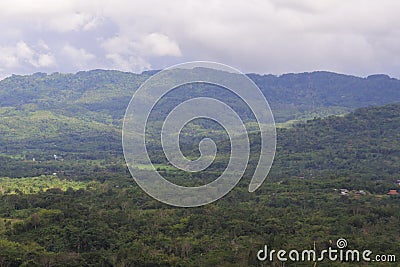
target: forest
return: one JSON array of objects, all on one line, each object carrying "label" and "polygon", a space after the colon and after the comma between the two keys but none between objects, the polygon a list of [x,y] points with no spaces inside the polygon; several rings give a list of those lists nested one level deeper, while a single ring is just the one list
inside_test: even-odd
[{"label": "forest", "polygon": [[[262,186],[255,193],[249,193],[247,187],[258,158],[260,139],[257,131],[250,134],[252,156],[244,177],[233,190],[217,202],[197,208],[177,208],[158,202],[142,191],[131,177],[123,158],[120,126],[129,96],[151,73],[135,74],[99,70],[74,74],[36,74],[28,76],[14,76],[0,82],[0,266],[283,266],[278,260],[261,262],[257,259],[257,252],[265,245],[278,249],[311,249],[315,246],[318,251],[334,245],[337,239],[346,238],[350,249],[369,249],[376,254],[396,256],[397,262],[318,262],[316,266],[397,266],[400,259],[400,195],[388,195],[389,190],[400,190],[400,102],[400,81],[381,75],[362,78],[323,72],[284,75],[278,76],[253,74],[249,75],[271,99],[271,108],[279,111],[276,156],[270,173]],[[216,178],[218,169],[226,164],[229,154],[229,145],[225,135],[215,127],[200,122],[189,127],[187,137],[183,139],[184,155],[198,156],[198,140],[205,137],[216,137],[219,150],[217,160],[203,173],[185,173],[170,166],[159,149],[159,139],[152,140],[152,158],[158,171],[169,179],[183,185],[198,185]],[[287,262],[284,266],[314,266],[314,262]],[[136,166],[134,175],[146,175],[147,169],[143,166]],[[290,96],[290,90],[299,94]]]}]

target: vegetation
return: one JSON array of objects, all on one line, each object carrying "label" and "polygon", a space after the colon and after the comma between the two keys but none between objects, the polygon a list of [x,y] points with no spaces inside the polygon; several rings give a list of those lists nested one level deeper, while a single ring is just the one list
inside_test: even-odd
[{"label": "vegetation", "polygon": [[[126,168],[122,155],[120,126],[125,99],[113,96],[128,96],[149,73],[138,75],[118,72],[93,71],[74,74],[35,74],[31,76],[15,76],[0,82],[0,222],[0,266],[283,266],[279,261],[260,263],[255,254],[266,245],[274,249],[312,249],[315,243],[318,251],[334,246],[337,238],[346,238],[351,249],[369,249],[375,254],[396,254],[397,263],[384,263],[371,262],[367,266],[397,266],[400,259],[399,213],[400,195],[386,195],[389,190],[399,190],[400,144],[400,104],[362,108],[344,116],[331,116],[300,122],[290,122],[290,128],[279,128],[277,154],[268,179],[255,193],[248,193],[247,188],[258,157],[260,141],[257,133],[250,134],[252,157],[244,178],[234,190],[217,202],[198,208],[177,208],[165,205],[146,195],[134,182]],[[295,75],[271,76],[249,75],[264,90],[269,90],[273,105],[281,110],[282,118],[301,119],[323,113],[327,115],[337,111],[343,112],[362,106],[387,103],[397,99],[399,81],[383,76],[376,76],[365,79],[322,72]],[[151,140],[151,153],[157,170],[168,179],[184,185],[199,185],[216,178],[229,157],[229,147],[224,134],[213,126],[200,122],[187,128],[182,141],[183,152],[190,157],[198,156],[197,141],[204,137],[218,137],[218,159],[206,172],[189,174],[175,169],[166,162],[159,148],[159,139]],[[352,263],[324,261],[316,266],[356,266]],[[137,165],[134,175],[147,175],[147,166]],[[312,266],[310,262],[288,263],[284,266]],[[313,104],[314,99],[319,99],[320,112],[314,113]],[[157,121],[150,130],[156,132]],[[294,90],[297,94],[289,95],[289,90]],[[349,191],[342,194],[341,188]],[[300,111],[292,116],[294,110]]]},{"label": "vegetation", "polygon": [[[93,70],[79,72],[75,74],[68,74],[54,73],[50,75],[39,73],[25,76],[15,75],[0,81],[0,107],[13,107],[18,109],[39,110],[45,110],[61,115],[109,124],[120,125],[126,108],[134,92],[153,72],[147,72],[137,74],[115,71]],[[400,81],[384,75],[372,75],[367,78],[363,78],[327,72],[311,72],[313,73],[287,74],[280,76],[251,74],[247,74],[260,88],[269,102],[277,122],[284,122],[294,119],[305,119],[317,116],[323,116],[346,113],[357,108],[375,105],[382,105],[400,101]],[[215,97],[235,106],[239,102],[225,90],[213,90],[188,86],[172,92],[163,103],[176,103],[187,97],[199,95],[206,96],[207,91]]]},{"label": "vegetation", "polygon": [[85,182],[63,180],[59,179],[56,175],[48,176],[43,175],[38,177],[31,177],[15,179],[16,178],[0,178],[0,192],[2,195],[17,194],[35,194],[46,191],[50,189],[57,189],[62,191],[71,190],[87,189],[88,190],[93,189],[97,183],[93,182],[89,183]]}]

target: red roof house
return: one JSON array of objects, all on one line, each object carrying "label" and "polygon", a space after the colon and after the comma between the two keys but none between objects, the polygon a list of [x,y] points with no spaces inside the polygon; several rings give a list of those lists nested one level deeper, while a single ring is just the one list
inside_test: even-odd
[{"label": "red roof house", "polygon": [[398,194],[397,190],[391,190],[386,194],[389,195],[398,195],[399,193]]}]

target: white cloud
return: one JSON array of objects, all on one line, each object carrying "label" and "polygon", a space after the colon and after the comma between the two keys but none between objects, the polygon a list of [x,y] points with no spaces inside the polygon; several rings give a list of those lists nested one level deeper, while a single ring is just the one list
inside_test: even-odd
[{"label": "white cloud", "polygon": [[139,57],[132,55],[126,56],[114,53],[113,53],[105,55],[107,59],[111,60],[110,68],[113,69],[117,69],[122,71],[126,71],[141,72],[145,70],[151,69],[151,65],[141,57]]},{"label": "white cloud", "polygon": [[110,52],[126,54],[135,53],[139,53],[144,56],[148,55],[153,56],[180,56],[182,55],[178,44],[172,40],[167,36],[163,34],[157,33],[151,33],[144,36],[140,36],[135,39],[131,39],[127,36],[115,36],[106,40],[102,43],[102,47],[107,51]]},{"label": "white cloud", "polygon": [[110,68],[114,69],[118,69],[124,71],[129,71],[140,72],[147,69],[151,67],[150,63],[145,60],[140,54],[138,50],[136,49],[137,45],[135,41],[131,40],[125,36],[124,37],[116,36],[103,41],[101,45],[104,50],[106,54],[106,58],[110,63]]},{"label": "white cloud", "polygon": [[37,17],[62,13],[66,11],[68,12],[73,10],[79,2],[73,0],[63,1],[41,0],[32,1],[20,0],[14,0],[12,1],[0,1],[0,11],[1,17],[8,19],[12,17]]},{"label": "white cloud", "polygon": [[33,51],[25,42],[21,41],[16,44],[16,54],[19,59],[26,60],[30,62],[32,65],[33,59],[33,57],[35,53]]},{"label": "white cloud", "polygon": [[[6,46],[0,47],[0,63],[7,68],[13,69],[14,68],[21,67],[48,68],[46,67],[56,66],[56,61],[54,55],[49,52],[43,54],[40,50],[36,50],[23,41],[18,41],[15,45],[11,46]],[[44,41],[41,46],[45,45]]]},{"label": "white cloud", "polygon": [[[244,71],[267,73],[297,72],[322,69],[361,75],[383,72],[399,77],[400,55],[400,15],[400,0],[375,1],[355,0],[342,1],[328,0],[321,1],[311,0],[241,0],[233,1],[211,0],[196,1],[130,0],[104,0],[90,1],[68,0],[53,1],[39,0],[34,2],[15,0],[0,2],[0,29],[2,33],[0,44],[0,60],[5,72],[17,70],[19,65],[31,66],[33,70],[40,66],[73,70],[102,67],[129,70],[138,70],[150,68],[161,68],[171,64],[188,60],[212,60],[230,64]],[[15,45],[22,39],[28,47],[21,46],[17,52]],[[51,51],[39,45],[40,40],[46,43]],[[57,60],[64,65],[49,64]]]},{"label": "white cloud", "polygon": [[169,56],[178,57],[182,55],[179,47],[177,43],[171,40],[168,36],[158,33],[152,33],[135,39],[130,39],[126,36],[117,36],[104,40],[101,45],[106,52],[106,58],[112,60],[112,68],[117,68],[126,71],[131,71],[140,72],[151,68],[151,65],[147,58],[150,57],[160,57]]},{"label": "white cloud", "polygon": [[[9,68],[13,68],[18,66],[19,64],[19,60],[15,53],[14,49],[11,47],[0,47],[0,63],[2,67]],[[5,71],[5,69],[2,70]]]},{"label": "white cloud", "polygon": [[127,37],[125,36],[115,36],[113,37],[103,41],[101,45],[105,50],[108,53],[124,54],[128,54],[133,53],[135,42],[134,42]]},{"label": "white cloud", "polygon": [[154,56],[181,56],[182,54],[178,44],[172,40],[168,36],[158,33],[152,33],[145,36],[139,45],[139,49],[144,55],[148,54]]},{"label": "white cloud", "polygon": [[86,68],[90,62],[91,61],[95,59],[95,55],[89,52],[82,48],[77,48],[71,45],[67,44],[62,48],[62,49],[61,53],[65,56],[63,60],[68,60],[71,65],[79,69]]},{"label": "white cloud", "polygon": [[88,31],[92,30],[101,25],[104,21],[104,17],[91,17],[90,20],[86,21],[82,28],[84,31]]},{"label": "white cloud", "polygon": [[49,67],[54,66],[56,65],[56,61],[54,55],[50,54],[40,54],[38,60],[38,65],[44,67]]},{"label": "white cloud", "polygon": [[73,13],[71,14],[64,14],[61,16],[56,17],[52,17],[46,24],[50,29],[61,32],[75,31],[83,29],[84,30],[89,30],[93,29],[100,24],[101,21],[100,18],[93,17],[92,15],[85,13]]},{"label": "white cloud", "polygon": [[38,43],[38,47],[43,50],[48,51],[50,50],[49,46],[42,40],[39,40]]}]

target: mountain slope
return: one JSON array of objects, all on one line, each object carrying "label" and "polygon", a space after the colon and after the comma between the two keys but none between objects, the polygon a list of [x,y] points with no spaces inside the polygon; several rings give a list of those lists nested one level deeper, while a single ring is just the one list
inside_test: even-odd
[{"label": "mountain slope", "polygon": [[[355,177],[362,177],[366,179],[392,181],[400,178],[400,103],[378,107],[361,108],[347,115],[339,117],[333,116],[323,119],[315,119],[296,125],[291,129],[282,129],[278,130],[277,155],[271,175],[281,176],[328,177],[337,175]],[[256,142],[252,144],[257,147]]]},{"label": "mountain slope", "polygon": [[[20,107],[30,104],[34,110],[48,110],[68,116],[88,118],[99,122],[120,124],[126,108],[134,92],[153,72],[146,72],[139,74],[102,70],[81,71],[75,74],[65,74],[55,73],[48,75],[41,73],[24,76],[15,75],[0,81],[0,107]],[[383,105],[400,101],[400,81],[384,75],[374,75],[367,78],[363,78],[327,72],[311,72],[313,73],[287,74],[279,76],[251,74],[247,75],[259,86],[271,105],[276,121],[283,122],[294,119],[345,113],[356,108],[374,105]],[[230,96],[222,91],[216,94],[225,99],[230,99]],[[173,96],[168,100],[179,102],[180,94]],[[189,97],[193,89],[189,88],[187,92]]]}]

